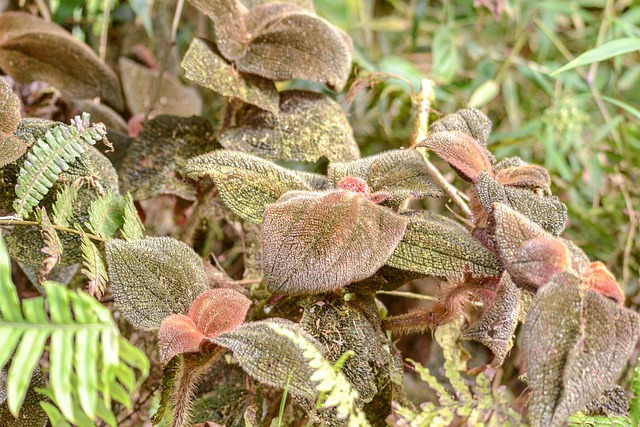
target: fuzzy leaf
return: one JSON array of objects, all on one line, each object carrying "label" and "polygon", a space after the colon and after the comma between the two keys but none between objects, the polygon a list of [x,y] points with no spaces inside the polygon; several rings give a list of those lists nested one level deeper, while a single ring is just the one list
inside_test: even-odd
[{"label": "fuzzy leaf", "polygon": [[117,77],[98,57],[87,45],[79,41],[57,24],[47,22],[33,15],[19,12],[5,12],[0,17],[0,68],[17,80],[26,83],[41,80],[48,82],[70,98],[92,98],[99,96],[118,110],[122,110],[124,105]]},{"label": "fuzzy leaf", "polygon": [[28,147],[22,139],[13,135],[0,133],[0,168],[17,160],[27,151]]},{"label": "fuzzy leaf", "polygon": [[478,176],[476,190],[478,197],[483,209],[489,214],[492,203],[502,203],[514,209],[541,226],[547,231],[555,236],[559,235],[564,229],[567,219],[567,208],[565,204],[559,201],[556,196],[545,196],[539,195],[527,189],[503,186],[487,173],[482,173]]},{"label": "fuzzy leaf", "polygon": [[230,60],[242,54],[247,42],[247,30],[246,25],[242,16],[248,10],[241,2],[234,0],[190,0],[190,3],[207,16],[214,22],[217,46],[224,57]]},{"label": "fuzzy leaf", "polygon": [[400,206],[409,196],[420,197],[438,197],[442,195],[441,190],[431,177],[427,170],[426,165],[420,153],[414,150],[391,150],[377,155],[368,157],[348,163],[330,163],[328,170],[328,178],[335,187],[341,179],[350,176],[364,179],[373,192],[385,192],[391,194],[391,199],[384,203],[395,207]]},{"label": "fuzzy leaf", "polygon": [[449,114],[434,122],[430,127],[430,133],[434,134],[439,132],[454,131],[462,132],[470,136],[476,140],[481,144],[486,146],[488,138],[490,134],[492,126],[491,120],[483,113],[479,110],[474,108],[466,108],[457,111],[456,113]]},{"label": "fuzzy leaf", "polygon": [[232,211],[244,219],[256,223],[262,222],[265,206],[276,201],[286,192],[296,190],[312,190],[311,186],[302,176],[266,160],[245,153],[223,150],[219,150],[190,159],[184,168],[185,176],[191,179],[197,179],[203,176],[209,176],[214,180],[222,198]]},{"label": "fuzzy leaf", "polygon": [[124,201],[122,197],[111,192],[106,192],[91,203],[89,210],[89,222],[85,224],[88,230],[97,235],[104,238],[110,238],[114,236],[117,231],[124,224]]},{"label": "fuzzy leaf", "polygon": [[108,279],[107,269],[101,253],[95,244],[84,234],[81,235],[81,244],[83,255],[83,266],[85,267],[81,271],[89,280],[87,288],[87,292],[99,300],[104,293]]},{"label": "fuzzy leaf", "polygon": [[166,237],[149,237],[142,240],[127,241],[116,239],[106,242],[106,252],[109,277],[115,301],[121,309],[126,319],[137,328],[145,330],[153,330],[158,329],[163,319],[172,314],[186,313],[197,296],[207,289],[207,281],[201,258],[187,245],[177,240]]},{"label": "fuzzy leaf", "polygon": [[164,115],[145,123],[143,130],[132,144],[128,148],[119,170],[123,192],[131,192],[134,200],[144,200],[159,194],[174,194],[188,200],[195,200],[195,192],[193,186],[185,182],[178,172],[186,163],[188,158],[208,152],[220,146],[215,142],[215,132],[210,122],[202,117],[192,117],[186,118]]},{"label": "fuzzy leaf", "polygon": [[122,227],[122,234],[125,240],[135,240],[142,239],[144,235],[144,227],[139,216],[134,204],[133,199],[130,193],[127,193],[124,197],[124,202],[123,206],[124,214],[124,223]]},{"label": "fuzzy leaf", "polygon": [[182,314],[172,314],[163,320],[158,331],[158,350],[161,363],[166,363],[179,354],[185,353],[198,352],[200,349],[200,344],[206,340],[204,333],[198,329],[191,318]]},{"label": "fuzzy leaf", "polygon": [[498,260],[477,240],[462,226],[454,221],[439,215],[424,211],[424,212],[408,214],[409,222],[404,236],[387,263],[389,266],[435,276],[462,279],[466,272],[476,277],[497,276],[501,274],[502,268]]},{"label": "fuzzy leaf", "polygon": [[458,131],[444,131],[431,134],[424,140],[417,144],[418,147],[425,147],[432,151],[448,163],[458,174],[464,180],[475,183],[481,172],[492,172],[492,160],[488,152],[484,146],[468,134]]},{"label": "fuzzy leaf", "polygon": [[194,82],[226,97],[239,99],[246,103],[256,106],[273,114],[277,114],[279,110],[279,94],[273,82],[259,76],[239,72],[222,58],[214,44],[204,39],[194,38],[183,59],[181,65],[185,72],[185,77]]},{"label": "fuzzy leaf", "polygon": [[273,293],[306,294],[335,290],[373,275],[387,260],[401,239],[407,225],[407,219],[371,202],[359,193],[339,190],[326,193],[297,191],[288,193],[266,208],[262,228],[264,278],[268,290]]},{"label": "fuzzy leaf", "polygon": [[280,112],[276,114],[255,109],[236,127],[231,128],[220,134],[220,142],[225,148],[250,153],[260,157],[272,160],[315,162],[325,155],[330,162],[355,160],[359,157],[359,149],[353,137],[353,131],[339,104],[327,96],[317,93],[301,91],[285,91],[280,94]]},{"label": "fuzzy leaf", "polygon": [[502,169],[496,173],[495,179],[503,185],[512,187],[523,188],[533,190],[539,189],[543,191],[544,195],[550,195],[551,191],[550,187],[551,183],[550,175],[546,169],[537,165],[527,165],[523,166],[509,167]]},{"label": "fuzzy leaf", "polygon": [[583,272],[581,276],[582,283],[582,287],[588,289],[592,290],[608,298],[621,305],[624,303],[624,294],[615,277],[602,262],[597,261],[590,264]]},{"label": "fuzzy leaf", "polygon": [[41,251],[47,255],[38,273],[38,283],[42,284],[53,269],[60,261],[63,250],[63,245],[44,208],[40,208],[41,221],[40,222],[43,238],[45,245]]},{"label": "fuzzy leaf", "polygon": [[74,208],[78,195],[78,188],[73,184],[66,184],[57,193],[55,202],[52,207],[53,211],[53,222],[57,225],[67,227],[69,226],[69,221],[72,217]]},{"label": "fuzzy leaf", "polygon": [[36,368],[31,377],[25,397],[24,401],[16,418],[9,410],[6,399],[7,386],[6,369],[0,370],[0,418],[3,427],[44,427],[50,424],[46,413],[40,406],[41,402],[47,400],[44,396],[37,392],[36,389],[46,387],[46,384],[40,373],[39,369]]},{"label": "fuzzy leaf", "polygon": [[0,132],[6,134],[12,134],[17,130],[21,117],[21,104],[19,99],[8,84],[3,78],[0,78]]},{"label": "fuzzy leaf", "polygon": [[601,395],[616,379],[634,348],[640,332],[640,316],[593,291],[581,289],[580,279],[569,273],[560,273],[539,290],[528,313],[523,332],[522,347],[528,368],[528,376],[531,393],[529,409],[533,427],[541,426],[550,427],[563,426],[570,415]]},{"label": "fuzzy leaf", "polygon": [[168,73],[164,72],[154,105],[150,106],[155,92],[154,88],[159,74],[159,70],[152,70],[126,58],[121,58],[119,63],[123,88],[128,107],[133,114],[145,114],[150,111],[148,116],[152,118],[164,114],[185,117],[200,115],[202,110],[202,100],[194,89],[183,85],[178,78]]},{"label": "fuzzy leaf", "polygon": [[308,402],[315,402],[317,392],[315,388],[317,383],[311,379],[314,371],[309,365],[304,355],[304,349],[296,345],[288,338],[275,332],[270,326],[273,324],[286,329],[303,338],[316,348],[320,348],[316,340],[301,329],[298,325],[283,319],[274,318],[264,321],[246,323],[232,331],[221,334],[213,342],[227,348],[231,349],[242,368],[252,377],[262,383],[282,389],[288,386],[289,393]]}]

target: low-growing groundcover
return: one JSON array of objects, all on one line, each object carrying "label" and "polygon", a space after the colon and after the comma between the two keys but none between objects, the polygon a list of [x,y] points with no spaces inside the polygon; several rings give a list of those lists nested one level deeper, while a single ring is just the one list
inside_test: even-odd
[{"label": "low-growing groundcover", "polygon": [[[153,22],[140,1],[114,7],[114,23],[125,10],[137,13],[140,23],[129,22],[128,31],[112,28],[123,40],[108,40],[109,19],[103,10],[99,55],[61,26],[23,10],[0,13],[0,69],[8,76],[0,81],[0,226],[0,426],[164,425],[485,426],[637,425],[640,417],[640,369],[625,378],[640,334],[640,315],[625,306],[625,293],[610,269],[563,235],[572,208],[556,195],[549,170],[514,156],[498,158],[488,148],[494,124],[482,110],[468,106],[430,120],[438,88],[426,77],[415,95],[414,133],[402,147],[362,156],[350,122],[333,94],[364,83],[351,81],[354,46],[349,35],[318,15],[312,1],[190,0],[189,10],[201,26],[179,59],[172,50],[184,4],[177,1],[173,23]],[[379,295],[407,295],[397,290],[411,282],[431,277],[441,282],[432,308],[390,316]],[[402,334],[432,331],[441,356],[438,367],[407,360],[395,344]],[[432,400],[417,405],[407,382],[407,371],[416,372]],[[515,373],[526,392],[521,399],[500,380]],[[455,212],[424,208],[432,199],[452,199]],[[203,88],[200,93],[174,75],[171,62],[179,62],[185,79]],[[151,44],[156,32],[167,40],[166,46]],[[469,360],[471,351],[492,357]],[[58,121],[70,112],[80,112],[68,121]]]}]

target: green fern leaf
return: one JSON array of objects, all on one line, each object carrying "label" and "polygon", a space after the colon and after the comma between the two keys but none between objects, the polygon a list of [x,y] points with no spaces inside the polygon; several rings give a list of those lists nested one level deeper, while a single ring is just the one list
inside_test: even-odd
[{"label": "green fern leaf", "polygon": [[630,389],[633,392],[634,396],[630,401],[629,415],[631,420],[631,425],[637,426],[640,425],[640,358],[636,361],[635,371]]},{"label": "green fern leaf", "polygon": [[[108,309],[87,294],[72,292],[53,282],[43,283],[49,308],[49,316],[45,309],[44,298],[40,297],[24,300],[21,307],[15,287],[10,278],[9,258],[3,242],[0,246],[0,343],[0,370],[13,357],[7,376],[7,400],[10,411],[15,416],[20,409],[31,377],[28,373],[33,371],[42,355],[46,342],[50,339],[49,357],[50,361],[49,377],[51,381],[51,396],[64,418],[75,424],[81,425],[83,419],[110,418],[103,413],[110,407],[111,396],[120,401],[128,400],[115,397],[123,387],[120,383],[122,378],[131,378],[134,368],[140,369],[144,378],[148,373],[148,362],[143,354],[121,337]],[[132,380],[123,386],[125,394],[132,392]]]},{"label": "green fern leaf", "polygon": [[40,219],[41,231],[45,245],[41,251],[47,255],[44,261],[38,272],[38,283],[43,283],[46,277],[60,261],[63,253],[63,245],[44,208],[40,208]]},{"label": "green fern leaf", "polygon": [[88,113],[83,113],[82,117],[78,116],[72,120],[71,126],[60,125],[47,132],[44,137],[39,139],[28,154],[25,162],[20,171],[16,188],[16,199],[13,204],[17,216],[24,219],[44,197],[57,179],[60,173],[67,170],[70,166],[85,150],[84,142],[93,145],[97,141],[102,140],[106,133],[104,125],[100,123],[91,125],[89,121],[90,117]]},{"label": "green fern leaf", "polygon": [[122,234],[125,240],[138,240],[144,238],[144,227],[141,221],[136,208],[135,207],[131,193],[127,193],[124,197],[124,202],[123,206],[124,214],[124,223],[122,227]]},{"label": "green fern leaf", "polygon": [[117,195],[112,192],[107,192],[92,202],[89,208],[89,222],[84,225],[93,233],[104,238],[109,238],[114,236],[117,231],[124,224],[124,200],[121,196]]},{"label": "green fern leaf", "polygon": [[73,209],[78,197],[78,188],[73,184],[67,184],[56,194],[56,202],[52,205],[53,213],[53,223],[60,226],[67,227],[69,226],[69,221],[73,215]]},{"label": "green fern leaf", "polygon": [[106,265],[98,248],[85,234],[81,234],[81,245],[83,257],[83,266],[87,268],[84,268],[81,271],[89,280],[87,292],[99,300],[104,292],[108,278]]}]

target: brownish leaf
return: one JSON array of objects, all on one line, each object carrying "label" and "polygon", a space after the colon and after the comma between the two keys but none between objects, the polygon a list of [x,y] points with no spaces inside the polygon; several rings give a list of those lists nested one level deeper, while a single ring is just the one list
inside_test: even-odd
[{"label": "brownish leaf", "polygon": [[326,193],[295,191],[287,193],[275,203],[267,206],[262,227],[264,277],[268,290],[273,293],[298,294],[309,294],[335,290],[373,275],[387,260],[401,239],[408,223],[407,219],[371,202],[361,193],[339,190]]},{"label": "brownish leaf", "polygon": [[22,139],[16,136],[9,134],[0,133],[0,168],[17,160],[27,151],[28,147]]},{"label": "brownish leaf", "polygon": [[207,337],[197,328],[192,319],[182,314],[173,314],[163,320],[158,331],[158,347],[160,359],[162,363],[166,363],[174,357],[179,354],[199,351],[201,342]]},{"label": "brownish leaf", "polygon": [[472,108],[466,108],[460,110],[455,113],[449,114],[434,122],[430,127],[430,133],[434,133],[448,131],[457,131],[465,133],[475,139],[486,147],[487,140],[491,131],[492,124],[489,118],[479,110]]},{"label": "brownish leaf", "polygon": [[12,134],[17,130],[21,117],[21,107],[19,98],[14,94],[11,88],[3,78],[0,78],[0,133]]},{"label": "brownish leaf", "polygon": [[224,288],[206,290],[194,301],[189,312],[189,316],[194,322],[198,330],[208,337],[213,338],[222,333],[233,330],[241,324],[244,320],[251,304],[250,300],[239,292],[232,289]]},{"label": "brownish leaf", "polygon": [[106,66],[88,46],[73,37],[61,27],[53,23],[46,22],[32,15],[18,12],[5,12],[0,17],[0,68],[17,80],[27,83],[38,80],[46,81],[56,87],[64,94],[73,98],[91,98],[99,96],[118,110],[122,110],[124,106],[118,79],[113,71]]},{"label": "brownish leaf", "polygon": [[613,275],[602,262],[597,261],[590,264],[583,272],[581,276],[583,287],[594,291],[608,298],[621,305],[624,303],[624,295],[617,281]]},{"label": "brownish leaf", "polygon": [[544,195],[550,195],[551,191],[550,187],[551,183],[550,175],[546,169],[537,165],[527,165],[523,166],[507,167],[496,172],[495,179],[501,184],[507,186],[523,188],[534,190],[542,190]]}]

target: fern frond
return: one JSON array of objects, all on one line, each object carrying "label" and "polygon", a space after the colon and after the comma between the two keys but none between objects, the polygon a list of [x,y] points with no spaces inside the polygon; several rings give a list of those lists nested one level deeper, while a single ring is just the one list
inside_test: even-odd
[{"label": "fern frond", "polygon": [[114,236],[117,231],[124,223],[124,198],[111,192],[106,192],[93,201],[89,208],[89,221],[84,225],[93,233],[104,238],[109,238]]},{"label": "fern frond", "polygon": [[74,205],[76,202],[78,195],[78,187],[74,184],[67,184],[57,193],[56,200],[52,207],[53,209],[53,223],[60,226],[67,227],[69,226],[69,220],[73,214]]},{"label": "fern frond", "polygon": [[58,179],[60,173],[67,170],[70,166],[85,150],[85,142],[92,145],[106,136],[106,128],[102,123],[90,124],[90,117],[88,113],[83,113],[82,117],[76,116],[71,122],[70,126],[60,125],[47,132],[44,137],[39,139],[30,151],[20,171],[16,188],[16,199],[13,204],[17,216],[24,219],[44,197]]},{"label": "fern frond", "polygon": [[45,208],[40,208],[40,224],[44,242],[45,244],[41,251],[47,255],[41,267],[38,272],[38,283],[43,283],[47,276],[60,261],[63,251],[63,246],[61,241],[46,212]]},{"label": "fern frond", "polygon": [[103,294],[108,280],[107,269],[102,255],[97,247],[85,234],[81,232],[81,245],[84,268],[81,271],[89,280],[87,292],[94,297],[99,300]]},{"label": "fern frond", "polygon": [[631,425],[636,426],[640,425],[640,356],[636,363],[634,374],[630,388],[634,395],[634,396],[630,401],[629,416],[631,421]]},{"label": "fern frond", "polygon": [[121,337],[108,309],[87,294],[73,292],[56,283],[46,281],[43,285],[49,308],[48,314],[42,297],[27,299],[20,304],[15,287],[11,281],[9,259],[4,243],[0,241],[0,343],[0,370],[12,357],[12,362],[7,374],[7,396],[8,406],[12,414],[18,414],[33,370],[42,356],[46,343],[50,338],[49,357],[49,373],[51,393],[61,414],[72,423],[76,423],[84,414],[91,420],[100,415],[102,408],[110,408],[110,399],[122,390],[127,394],[133,391],[131,377],[135,378],[133,368],[140,369],[144,378],[148,373],[149,365],[144,355]]},{"label": "fern frond", "polygon": [[135,240],[142,239],[144,235],[144,227],[141,221],[136,208],[135,207],[131,193],[127,193],[124,197],[124,224],[122,228],[122,233],[125,240]]},{"label": "fern frond", "polygon": [[578,412],[570,417],[567,422],[568,427],[633,427],[639,424],[633,424],[628,417],[622,416],[608,416],[602,415],[590,416],[580,412]]}]

